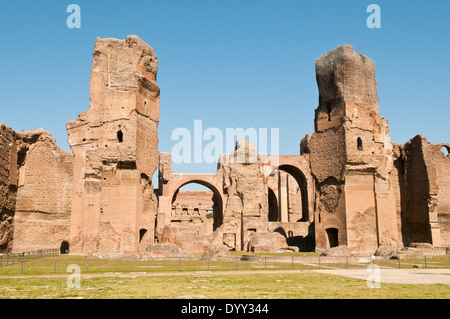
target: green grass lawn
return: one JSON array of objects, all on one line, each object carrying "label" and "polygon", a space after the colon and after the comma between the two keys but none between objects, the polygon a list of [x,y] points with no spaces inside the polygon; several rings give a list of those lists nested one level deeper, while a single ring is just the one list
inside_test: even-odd
[{"label": "green grass lawn", "polygon": [[[87,259],[82,256],[65,255],[45,257],[11,265],[0,267],[0,299],[40,299],[76,298],[97,299],[128,299],[133,298],[178,299],[183,298],[236,299],[323,299],[344,299],[348,298],[377,299],[406,299],[410,298],[437,299],[448,299],[450,295],[450,286],[442,284],[436,285],[406,285],[382,284],[380,289],[367,288],[366,281],[319,273],[312,271],[318,268],[317,260],[318,254],[283,253],[275,255],[286,257],[287,262],[280,262],[269,257],[246,262],[239,260],[242,255],[260,256],[264,254],[240,253],[233,253],[229,260],[208,260],[200,258],[193,260],[165,260]],[[72,264],[80,266],[81,274],[90,276],[81,278],[81,288],[67,288],[67,279],[71,273],[67,273],[67,267]],[[350,265],[342,262],[336,263],[326,263],[323,258],[322,269],[339,268],[367,267],[369,261],[357,261],[359,257],[352,257]],[[450,268],[450,259],[447,255],[427,258],[427,268]],[[401,258],[401,269],[425,268],[424,258]],[[383,268],[398,268],[398,260],[379,260],[375,263]],[[160,273],[162,272],[175,272],[175,276],[145,276],[145,273]],[[290,263],[291,257],[300,256],[306,257],[307,262]],[[290,270],[294,268],[302,273],[277,273],[277,270]],[[264,274],[247,272],[249,270],[263,270],[265,269],[274,271]],[[217,270],[236,271],[232,274],[219,274]],[[60,275],[60,277],[37,277],[40,275]],[[118,273],[113,276],[100,276],[105,273]],[[235,270],[248,270],[243,273]],[[187,274],[188,270],[196,275]]]},{"label": "green grass lawn", "polygon": [[306,271],[301,273],[281,274],[242,274],[238,273],[231,275],[209,273],[181,276],[139,276],[131,274],[111,277],[94,276],[90,278],[81,278],[81,288],[67,288],[67,277],[49,278],[36,277],[28,278],[0,278],[0,298],[43,298],[47,299],[70,298],[106,299],[155,298],[160,299],[164,298],[175,299],[186,298],[191,299],[198,298],[221,299],[258,299],[262,298],[281,299],[335,299],[355,298],[370,299],[405,299],[409,298],[440,299],[448,299],[450,295],[450,285],[403,285],[383,284],[377,289],[367,287],[366,281],[316,273],[312,271]]}]

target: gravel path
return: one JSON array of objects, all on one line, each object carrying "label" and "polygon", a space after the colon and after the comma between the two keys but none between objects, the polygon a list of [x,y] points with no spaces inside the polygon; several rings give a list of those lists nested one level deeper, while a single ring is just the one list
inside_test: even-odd
[{"label": "gravel path", "polygon": [[[445,284],[450,285],[450,269],[380,269],[380,283],[399,284]],[[358,279],[367,280],[368,278],[373,272],[369,271],[366,269],[335,269],[331,270],[314,270],[314,271],[325,274],[337,275],[347,277]]]}]

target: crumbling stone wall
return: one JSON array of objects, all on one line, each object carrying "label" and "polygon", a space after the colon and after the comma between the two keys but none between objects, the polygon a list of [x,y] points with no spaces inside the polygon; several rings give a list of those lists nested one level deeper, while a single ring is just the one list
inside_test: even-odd
[{"label": "crumbling stone wall", "polygon": [[236,150],[228,156],[222,164],[224,175],[224,186],[227,196],[227,201],[224,210],[224,225],[223,230],[224,242],[230,249],[243,250],[247,250],[248,241],[251,235],[262,230],[267,230],[268,224],[268,193],[267,186],[264,182],[260,160],[258,158],[255,146],[251,142],[238,140],[236,144]]},{"label": "crumbling stone wall", "polygon": [[404,239],[406,244],[417,243],[429,243],[439,247],[441,246],[445,247],[449,247],[449,237],[450,221],[449,217],[450,199],[449,175],[450,171],[449,160],[449,156],[445,157],[441,149],[446,144],[430,144],[424,135],[418,135],[402,146],[402,158],[404,163],[405,187],[405,194],[406,202],[404,216]]},{"label": "crumbling stone wall", "polygon": [[71,152],[59,148],[54,138],[46,131],[40,129],[31,131],[17,133],[19,181],[14,221],[14,230],[13,251],[18,252],[60,248],[62,242],[69,240],[73,163],[73,156]]},{"label": "crumbling stone wall", "polygon": [[[154,241],[164,244],[174,244],[188,252],[202,252],[210,245],[223,248],[261,252],[270,252],[285,249],[311,250],[346,244],[355,253],[372,253],[380,246],[399,248],[414,242],[426,242],[438,246],[450,246],[450,157],[443,154],[440,147],[450,148],[448,144],[431,144],[420,134],[404,145],[391,143],[387,121],[379,115],[375,63],[348,45],[339,46],[316,61],[316,76],[319,92],[319,104],[315,112],[315,132],[306,136],[300,143],[300,155],[258,155],[253,144],[239,139],[234,153],[220,156],[216,174],[173,174],[170,153],[159,154],[157,130],[159,121],[159,89],[156,83],[158,64],[154,50],[135,36],[128,36],[125,40],[103,39],[96,41],[93,56],[90,93],[90,108],[66,125],[73,154],[59,149],[50,134],[42,130],[17,133],[1,124],[0,131],[0,252],[54,248],[68,239],[71,254],[122,255],[156,250]],[[197,182],[213,190],[206,199],[200,196],[174,197],[179,188],[191,182]],[[159,164],[159,188],[155,191],[151,179]],[[204,208],[212,205],[213,201],[214,220],[208,219]],[[187,204],[188,214],[181,210]]]},{"label": "crumbling stone wall", "polygon": [[[431,144],[430,147],[433,150],[428,154],[432,155],[432,159],[435,164],[436,169],[437,183],[439,189],[437,196],[437,204],[436,209],[438,217],[438,223],[440,231],[440,247],[450,247],[450,154],[450,144],[440,144]],[[443,149],[444,147],[447,151],[446,156],[442,149]]]},{"label": "crumbling stone wall", "polygon": [[[252,142],[237,140],[235,152],[220,157],[216,174],[174,174],[171,169],[170,153],[160,153],[159,178],[159,205],[156,234],[160,243],[178,244],[185,251],[200,251],[209,245],[218,246],[226,245],[228,249],[249,251],[253,250],[264,251],[280,247],[296,246],[303,249],[312,249],[314,239],[313,216],[308,213],[313,206],[313,184],[309,172],[309,155],[272,157],[265,155],[258,155]],[[211,234],[209,230],[211,226],[200,222],[204,219],[199,208],[200,216],[195,217],[195,207],[206,207],[203,197],[192,196],[198,192],[178,192],[179,188],[190,183],[197,183],[210,188],[212,192],[208,194],[208,203],[213,205],[214,228]],[[284,192],[285,217],[278,222],[269,222],[269,187]],[[274,194],[273,204],[278,207],[278,198]],[[300,177],[303,171],[307,172],[307,177]],[[281,181],[280,185],[280,176],[285,177]],[[295,171],[299,176],[294,177]]]},{"label": "crumbling stone wall", "polygon": [[16,133],[10,128],[1,123],[0,124],[0,253],[7,253],[12,250],[14,227],[14,218],[18,179],[17,166],[17,154]]},{"label": "crumbling stone wall", "polygon": [[[153,242],[157,205],[151,178],[158,165],[159,158],[157,128],[159,121],[159,89],[156,84],[158,61],[153,49],[136,36],[128,36],[125,40],[111,39],[101,39],[96,41],[93,56],[90,95],[90,107],[88,111],[80,114],[76,120],[68,122],[69,143],[75,156],[72,204],[70,243],[71,251],[82,253],[102,252],[121,253],[128,251],[136,251],[146,245],[140,245],[142,241],[148,243]],[[146,232],[145,239],[139,235]]]},{"label": "crumbling stone wall", "polygon": [[311,172],[315,179],[316,190],[315,207],[315,227],[316,245],[320,248],[329,248],[329,241],[327,237],[326,229],[331,228],[339,230],[339,237],[342,245],[347,244],[346,237],[347,230],[346,225],[344,182],[345,163],[346,159],[345,152],[345,145],[344,130],[342,127],[337,129],[331,128],[323,132],[317,132],[313,134],[308,145],[310,157]]},{"label": "crumbling stone wall", "polygon": [[347,245],[355,252],[375,251],[379,244],[398,245],[397,218],[395,211],[395,197],[389,179],[389,175],[393,167],[392,145],[390,141],[387,121],[379,117],[378,100],[374,61],[354,51],[352,46],[343,45],[324,55],[316,63],[316,75],[319,91],[319,105],[316,110],[315,125],[315,133],[303,141],[302,149],[310,153],[311,170],[317,182],[316,203],[316,228],[317,244],[319,248],[329,248],[330,244],[327,229],[332,229],[338,232],[338,244]]},{"label": "crumbling stone wall", "polygon": [[172,209],[171,226],[176,227],[189,227],[195,230],[200,234],[210,236],[213,231],[213,225],[214,221],[213,216],[214,205],[213,196],[213,192],[209,191],[182,191],[177,194],[175,200],[172,204]]},{"label": "crumbling stone wall", "polygon": [[404,148],[403,144],[399,144],[393,143],[393,147],[394,161],[393,163],[394,167],[390,174],[390,178],[393,191],[395,198],[395,206],[397,218],[397,229],[399,241],[405,245],[407,244],[405,240],[407,228],[406,227],[406,205],[407,201],[406,192],[406,177],[404,152]]}]

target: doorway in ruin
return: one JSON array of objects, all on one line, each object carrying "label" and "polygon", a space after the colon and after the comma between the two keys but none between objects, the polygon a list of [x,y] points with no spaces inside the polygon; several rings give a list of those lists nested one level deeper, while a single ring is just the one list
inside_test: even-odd
[{"label": "doorway in ruin", "polygon": [[143,242],[144,239],[147,233],[147,229],[140,229],[139,232],[139,243]]},{"label": "doorway in ruin", "polygon": [[268,190],[268,202],[269,214],[268,216],[269,222],[275,222],[279,220],[279,216],[278,201],[277,196],[276,196],[274,191],[269,187]]},{"label": "doorway in ruin", "polygon": [[272,187],[269,187],[268,194],[269,220],[271,222],[305,222],[309,220],[308,209],[308,202],[307,183],[306,178],[302,172],[296,167],[288,165],[282,165],[275,169],[270,176],[273,180],[271,182]]},{"label": "doorway in ruin", "polygon": [[329,228],[327,229],[326,230],[327,237],[328,239],[328,243],[330,248],[336,247],[339,245],[338,230],[339,229],[333,228]]},{"label": "doorway in ruin", "polygon": [[67,241],[63,241],[60,246],[60,254],[68,254],[69,252],[69,243]]},{"label": "doorway in ruin", "polygon": [[199,233],[206,234],[210,234],[222,225],[223,221],[223,205],[222,198],[218,190],[212,185],[206,182],[193,180],[185,183],[176,190],[172,198],[172,224],[178,224],[181,226],[186,226],[198,228]]},{"label": "doorway in ruin", "polygon": [[315,237],[314,222],[310,219],[308,201],[308,185],[306,177],[298,167],[287,164],[281,165],[271,172],[268,182],[268,202],[269,212],[268,217],[269,225],[269,229],[279,233],[286,237],[286,240],[289,246],[297,246],[301,252],[314,251],[315,247]]}]

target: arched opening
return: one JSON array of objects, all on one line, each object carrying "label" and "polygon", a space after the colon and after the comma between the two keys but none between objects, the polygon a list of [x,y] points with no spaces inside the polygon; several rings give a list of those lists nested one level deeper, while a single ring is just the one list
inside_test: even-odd
[{"label": "arched opening", "polygon": [[182,207],[181,215],[185,217],[179,222],[184,222],[190,218],[205,221],[212,219],[212,232],[222,225],[223,221],[223,203],[222,198],[218,190],[212,185],[204,181],[198,180],[192,180],[181,185],[174,193],[172,197],[172,211],[175,210],[174,217],[178,216],[177,207]]},{"label": "arched opening", "polygon": [[268,218],[270,222],[275,222],[279,221],[279,216],[278,201],[276,196],[274,192],[271,188],[268,188],[268,202],[269,214]]},{"label": "arched opening", "polygon": [[[274,178],[278,178],[278,199],[274,194],[269,191],[269,221],[296,222],[305,221],[309,221],[308,195],[306,178],[301,170],[296,167],[289,165],[282,165],[272,172],[271,176]],[[275,201],[277,202],[276,212],[277,219],[275,219],[275,204],[273,204],[272,216],[270,213],[270,203]],[[281,173],[276,175],[277,170]]]},{"label": "arched opening", "polygon": [[141,243],[145,237],[146,233],[147,233],[147,229],[140,229],[139,232],[139,243]]},{"label": "arched opening", "polygon": [[338,230],[339,229],[333,228],[328,228],[326,230],[329,246],[331,248],[336,247],[339,245]]},{"label": "arched opening", "polygon": [[444,145],[445,146],[442,146],[441,150],[444,155],[444,157],[447,157],[448,156],[450,152],[450,148],[449,147]]},{"label": "arched opening", "polygon": [[69,243],[67,241],[63,241],[60,246],[60,254],[68,254],[69,252]]}]

